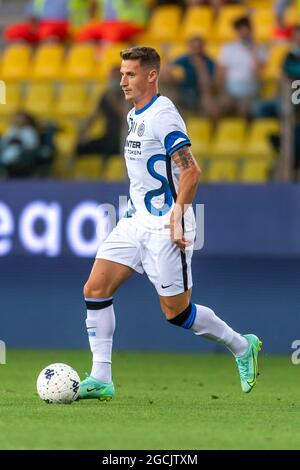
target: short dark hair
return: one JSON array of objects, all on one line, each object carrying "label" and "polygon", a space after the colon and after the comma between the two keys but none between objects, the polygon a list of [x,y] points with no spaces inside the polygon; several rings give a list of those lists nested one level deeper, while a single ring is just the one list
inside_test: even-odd
[{"label": "short dark hair", "polygon": [[251,24],[250,20],[247,16],[243,16],[236,19],[233,23],[234,29],[237,30],[241,28],[241,27],[245,27],[245,26],[251,29]]},{"label": "short dark hair", "polygon": [[122,60],[139,60],[141,66],[151,67],[155,68],[159,73],[160,69],[160,57],[158,53],[154,48],[145,46],[137,46],[121,51],[120,54]]}]

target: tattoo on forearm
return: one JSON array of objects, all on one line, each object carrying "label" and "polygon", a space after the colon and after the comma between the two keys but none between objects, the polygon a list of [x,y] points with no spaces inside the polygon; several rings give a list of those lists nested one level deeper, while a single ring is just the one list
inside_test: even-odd
[{"label": "tattoo on forearm", "polygon": [[181,169],[186,169],[188,168],[196,165],[196,163],[189,147],[190,146],[183,146],[183,147],[176,151],[173,155],[173,159],[177,166]]}]

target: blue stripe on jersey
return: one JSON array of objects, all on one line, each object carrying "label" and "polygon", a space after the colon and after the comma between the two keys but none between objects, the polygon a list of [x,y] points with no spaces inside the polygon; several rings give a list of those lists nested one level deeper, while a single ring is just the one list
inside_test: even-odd
[{"label": "blue stripe on jersey", "polygon": [[175,146],[168,152],[169,156],[171,156],[178,150],[184,146],[189,145],[187,146],[191,146],[191,142],[188,140],[181,142]]},{"label": "blue stripe on jersey", "polygon": [[[148,191],[145,195],[144,200],[145,205],[148,211],[151,215],[158,216],[162,216],[166,214],[170,209],[172,205],[172,193],[167,179],[163,176],[159,174],[155,171],[154,166],[157,161],[166,161],[166,156],[159,154],[160,155],[155,155],[149,158],[147,162],[147,167],[148,171],[152,177],[160,181],[162,184],[160,188]],[[162,195],[164,193],[165,203],[161,208],[157,208],[152,205],[151,200],[155,197]]]},{"label": "blue stripe on jersey", "polygon": [[[178,139],[184,139],[184,144],[182,145],[191,145],[191,143],[187,135],[180,131],[173,131],[166,136],[164,140],[164,145],[167,153],[169,154],[173,153],[173,147],[175,143]],[[183,142],[179,142],[176,146],[176,147],[182,143]]]},{"label": "blue stripe on jersey", "polygon": [[135,110],[135,115],[139,115],[140,114],[149,108],[157,99],[160,95],[161,94],[158,94],[156,95],[142,108],[138,110]]},{"label": "blue stripe on jersey", "polygon": [[[172,160],[170,155],[167,155],[166,164],[166,170],[171,193],[175,202],[176,202],[177,198],[176,188],[175,187],[172,175],[172,168],[171,166]],[[182,264],[182,269],[183,279],[184,291],[188,291],[188,280],[187,269],[186,256],[185,252],[180,251],[181,260]],[[182,218],[182,222],[183,234],[184,232],[184,218]]]}]

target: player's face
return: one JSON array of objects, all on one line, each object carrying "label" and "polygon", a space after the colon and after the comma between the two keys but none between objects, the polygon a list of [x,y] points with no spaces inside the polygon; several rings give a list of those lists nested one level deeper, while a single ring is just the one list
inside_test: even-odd
[{"label": "player's face", "polygon": [[123,60],[121,64],[121,78],[120,85],[124,93],[126,100],[131,100],[135,102],[139,102],[148,92],[151,81],[149,83],[149,79],[151,74],[147,68],[141,66],[139,60]]}]

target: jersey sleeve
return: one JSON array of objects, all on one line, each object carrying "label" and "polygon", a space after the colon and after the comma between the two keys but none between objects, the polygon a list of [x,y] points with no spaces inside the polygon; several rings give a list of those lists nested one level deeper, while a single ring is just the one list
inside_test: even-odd
[{"label": "jersey sleeve", "polygon": [[153,129],[154,137],[159,140],[163,145],[165,149],[167,154],[171,156],[177,150],[186,145],[192,145],[187,133],[186,127],[183,120],[175,108],[175,110],[169,110],[165,110],[158,113],[154,116],[153,121]]}]

